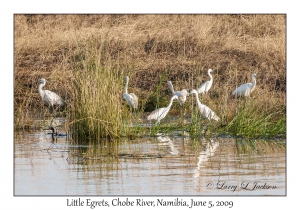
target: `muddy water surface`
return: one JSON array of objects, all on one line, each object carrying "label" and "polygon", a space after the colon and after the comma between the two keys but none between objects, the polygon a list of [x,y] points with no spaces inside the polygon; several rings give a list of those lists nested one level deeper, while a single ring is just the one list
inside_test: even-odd
[{"label": "muddy water surface", "polygon": [[53,141],[50,135],[44,132],[18,134],[15,139],[14,154],[14,195],[157,195],[282,195],[286,195],[286,149],[284,140],[263,140],[247,141],[242,139],[224,138],[198,139],[184,138],[178,135],[164,136],[160,134],[156,137],[149,137],[135,140],[103,141],[99,143],[89,143],[85,145],[75,145],[69,138],[60,137]]}]

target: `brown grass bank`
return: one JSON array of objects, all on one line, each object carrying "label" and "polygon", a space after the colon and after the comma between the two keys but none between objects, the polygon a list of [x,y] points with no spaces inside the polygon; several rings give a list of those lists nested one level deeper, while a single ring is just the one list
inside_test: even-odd
[{"label": "brown grass bank", "polygon": [[[175,89],[196,89],[204,81],[208,79],[207,68],[215,69],[213,86],[210,93],[210,97],[205,98],[204,102],[219,114],[225,123],[233,119],[236,113],[237,103],[230,96],[232,91],[239,85],[246,82],[251,82],[251,73],[257,73],[257,87],[252,94],[257,108],[266,111],[275,108],[283,111],[279,114],[285,114],[286,104],[286,15],[281,15],[14,15],[15,36],[14,55],[15,76],[14,87],[15,125],[22,126],[31,123],[31,117],[38,115],[39,111],[44,108],[37,91],[37,80],[43,76],[48,82],[45,88],[57,92],[69,103],[73,103],[71,96],[73,69],[78,69],[82,60],[89,59],[85,56],[94,56],[89,53],[88,43],[93,43],[98,51],[101,64],[108,65],[119,72],[120,76],[130,75],[130,86],[129,91],[135,92],[146,111],[151,111],[156,105],[158,97],[161,104],[167,104],[171,94],[165,81],[172,80]],[[154,94],[160,81],[162,85],[155,96]],[[118,98],[122,101],[122,92]]]}]

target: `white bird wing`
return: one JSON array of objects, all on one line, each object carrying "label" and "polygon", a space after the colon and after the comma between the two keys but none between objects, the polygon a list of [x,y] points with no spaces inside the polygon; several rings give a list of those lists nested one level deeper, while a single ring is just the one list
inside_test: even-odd
[{"label": "white bird wing", "polygon": [[147,120],[159,120],[163,118],[164,118],[164,117],[167,113],[167,112],[166,108],[161,108],[157,109],[152,112],[147,116]]},{"label": "white bird wing", "polygon": [[211,119],[215,119],[213,120],[219,121],[220,119],[215,113],[215,112],[210,109],[208,114],[208,118]]},{"label": "white bird wing", "polygon": [[125,93],[123,96],[123,97],[127,102],[129,106],[132,106],[132,96],[129,94]]},{"label": "white bird wing", "polygon": [[53,106],[54,105],[62,105],[60,106],[64,105],[64,102],[62,98],[55,93],[51,91],[47,90],[45,90],[44,93],[44,101],[46,101],[49,105]]},{"label": "white bird wing", "polygon": [[123,96],[123,97],[127,102],[129,105],[130,107],[131,105],[134,109],[137,108],[138,103],[137,98],[134,93],[128,94],[124,93]]},{"label": "white bird wing", "polygon": [[250,90],[252,85],[252,83],[246,83],[241,85],[233,91],[232,95],[236,95],[241,96],[241,95],[246,96],[250,94]]},{"label": "white bird wing", "polygon": [[203,117],[208,118],[209,120],[213,119],[217,121],[219,121],[219,117],[215,114],[213,110],[212,110],[208,107],[206,105],[202,105],[202,109],[200,109],[200,111]]},{"label": "white bird wing", "polygon": [[133,93],[128,94],[131,95],[132,99],[131,101],[132,103],[133,108],[137,108],[138,106],[138,97]]},{"label": "white bird wing", "polygon": [[174,92],[176,93],[174,94],[178,96],[178,99],[181,106],[186,100],[186,96],[187,98],[188,92],[183,90],[181,91]]},{"label": "white bird wing", "polygon": [[208,117],[208,114],[207,109],[210,109],[208,107],[202,104],[201,103],[201,107],[199,107],[200,112],[203,117],[206,118]]},{"label": "white bird wing", "polygon": [[201,86],[197,89],[198,93],[204,93],[205,92],[207,87],[209,83],[209,81],[206,81],[208,82],[204,82],[202,85],[201,83]]}]

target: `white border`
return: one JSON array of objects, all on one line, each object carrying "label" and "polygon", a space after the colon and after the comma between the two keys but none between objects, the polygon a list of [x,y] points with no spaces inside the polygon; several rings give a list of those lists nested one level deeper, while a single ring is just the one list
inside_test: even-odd
[{"label": "white border", "polygon": [[[28,207],[33,210],[36,209],[52,209],[56,207],[60,209],[71,208],[66,206],[66,198],[62,197],[14,197],[13,194],[13,14],[16,13],[207,13],[287,13],[287,101],[288,101],[287,112],[288,125],[287,132],[287,157],[288,161],[287,184],[287,197],[226,197],[216,198],[202,197],[202,200],[233,200],[235,208],[251,209],[255,208],[262,209],[269,207],[273,209],[281,209],[298,204],[296,194],[300,188],[296,176],[298,176],[299,158],[295,155],[299,153],[298,140],[296,130],[300,128],[297,121],[299,114],[299,88],[297,88],[300,71],[298,63],[300,59],[299,52],[299,11],[296,2],[295,4],[285,1],[278,1],[272,0],[264,1],[260,0],[244,1],[239,0],[229,1],[220,0],[216,1],[191,1],[187,0],[183,1],[165,1],[161,0],[141,1],[124,1],[120,0],[116,1],[76,1],[59,1],[55,0],[49,1],[14,1],[7,1],[1,3],[1,39],[0,37],[1,45],[1,65],[0,70],[1,74],[0,78],[1,102],[1,158],[1,208],[6,209],[19,209]],[[155,199],[155,196],[148,199]]]}]

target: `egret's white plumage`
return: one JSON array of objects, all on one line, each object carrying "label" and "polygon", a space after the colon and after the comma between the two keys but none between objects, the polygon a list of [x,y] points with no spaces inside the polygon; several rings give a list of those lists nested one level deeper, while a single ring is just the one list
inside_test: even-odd
[{"label": "egret's white plumage", "polygon": [[233,91],[232,95],[235,96],[242,96],[249,97],[251,92],[253,91],[256,85],[256,74],[254,74],[256,73],[252,74],[252,83],[246,83],[240,86]]},{"label": "egret's white plumage", "polygon": [[208,75],[210,78],[210,80],[205,82],[197,89],[198,93],[203,94],[207,93],[210,89],[212,86],[213,80],[213,76],[212,78],[211,72],[213,72],[213,70],[212,69],[208,69]]},{"label": "egret's white plumage", "polygon": [[147,116],[147,120],[157,120],[157,123],[159,123],[161,119],[162,119],[166,116],[170,109],[172,105],[174,99],[177,99],[178,101],[178,97],[179,96],[175,95],[173,96],[172,96],[171,100],[168,106],[166,107],[160,108],[156,110],[155,110]]},{"label": "egret's white plumage", "polygon": [[43,100],[44,101],[50,106],[52,107],[55,106],[63,106],[65,103],[63,99],[55,93],[51,91],[47,90],[42,90],[43,86],[45,86],[46,82],[47,81],[43,78],[42,77],[39,81],[38,92]]},{"label": "egret's white plumage", "polygon": [[128,86],[129,78],[127,75],[126,78],[125,93],[124,92],[123,97],[132,108],[137,109],[138,105],[138,100],[137,96],[133,93],[128,94],[128,90],[127,92]]},{"label": "egret's white plumage", "polygon": [[198,96],[198,92],[196,90],[192,90],[191,93],[191,94],[194,93],[196,97],[196,102],[198,106],[200,112],[203,117],[209,119],[209,120],[213,119],[214,120],[219,121],[220,119],[210,108],[203,104],[201,104],[201,103]]},{"label": "egret's white plumage", "polygon": [[178,97],[178,99],[181,106],[184,102],[185,102],[187,97],[189,94],[186,89],[180,90],[182,91],[177,91],[175,92],[171,81],[169,81],[167,82],[170,88],[173,95],[177,95]]}]

